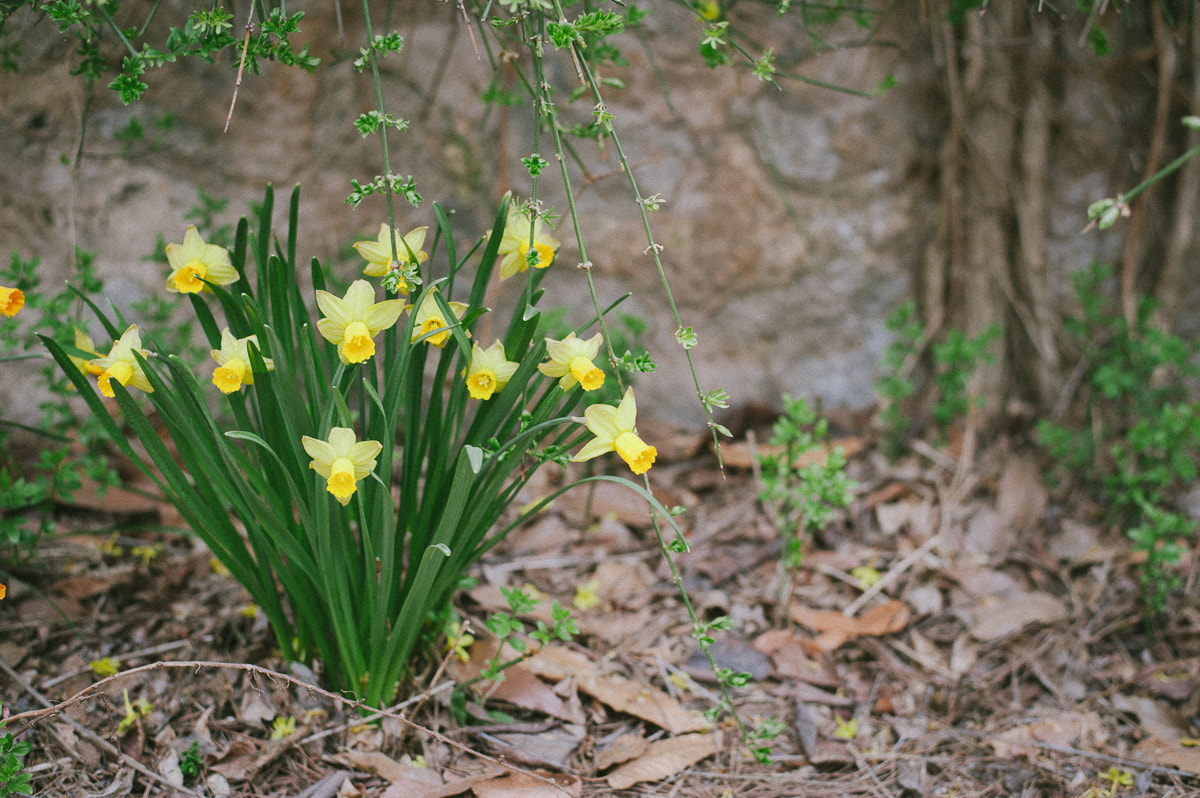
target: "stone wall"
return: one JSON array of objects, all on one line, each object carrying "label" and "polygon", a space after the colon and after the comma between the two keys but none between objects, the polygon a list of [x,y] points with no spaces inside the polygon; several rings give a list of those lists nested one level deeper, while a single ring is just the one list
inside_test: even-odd
[{"label": "stone wall", "polygon": [[[756,3],[736,7],[759,40],[776,48],[781,69],[868,91],[893,72],[900,86],[882,98],[865,99],[785,80],[780,91],[742,70],[708,70],[696,54],[700,27],[684,7],[655,3],[644,33],[620,37],[629,67],[604,70],[628,85],[606,96],[641,191],[666,199],[651,221],[683,320],[700,336],[696,354],[703,389],[725,387],[736,402],[777,400],[782,391],[860,408],[873,402],[874,367],[886,342],[883,318],[905,296],[930,223],[929,180],[913,179],[929,161],[931,69],[919,22],[911,10],[886,21],[875,45],[812,56],[803,34]],[[372,87],[350,64],[363,39],[360,21],[348,5],[341,39],[332,5],[310,1],[300,35],[323,60],[315,75],[266,63],[260,75],[245,76],[230,131],[222,134],[234,73],[193,60],[150,72],[146,98],[128,109],[102,88],[91,106],[84,161],[76,174],[69,165],[79,142],[83,88],[68,75],[69,49],[48,20],[29,18],[21,75],[0,75],[0,174],[0,247],[42,257],[51,283],[64,275],[73,245],[95,251],[111,297],[120,306],[161,288],[160,266],[144,261],[159,234],[179,241],[198,186],[214,196],[230,198],[230,222],[272,181],[284,196],[297,181],[303,186],[299,252],[355,274],[356,258],[345,254],[349,242],[374,235],[384,214],[382,202],[370,199],[356,210],[344,204],[350,177],[366,180],[381,171],[377,139],[363,140],[349,122],[374,105]],[[392,171],[414,175],[424,196],[453,209],[459,234],[475,237],[487,229],[499,196],[508,189],[527,197],[529,181],[518,159],[531,151],[531,108],[487,109],[477,100],[493,74],[462,26],[455,4],[413,0],[395,5],[406,48],[384,62],[387,110],[412,122],[409,132],[393,137]],[[605,303],[632,290],[625,308],[649,321],[648,343],[660,369],[638,381],[641,412],[693,423],[702,418],[633,202],[610,145],[602,156],[590,142],[575,144],[588,174],[572,162],[571,177],[583,221],[585,244]],[[559,223],[564,248],[549,279],[546,305],[569,304],[575,322],[591,313],[569,224]],[[146,127],[169,111],[177,124],[157,148],[135,145],[127,158],[113,135],[135,115]],[[397,222],[401,229],[434,222],[428,205],[417,210],[400,203]],[[560,211],[565,210],[563,188],[549,169],[539,192]],[[575,83],[569,60],[557,59],[551,77],[564,96]],[[591,103],[565,104],[560,109],[567,122],[589,119]],[[180,25],[177,4],[165,3],[158,19]],[[641,45],[653,45],[654,64]]]}]

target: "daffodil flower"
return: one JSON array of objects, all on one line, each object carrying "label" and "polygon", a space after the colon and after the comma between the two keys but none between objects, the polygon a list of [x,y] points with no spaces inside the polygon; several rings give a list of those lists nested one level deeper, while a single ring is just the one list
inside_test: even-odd
[{"label": "daffodil flower", "polygon": [[502,258],[500,265],[500,280],[504,280],[519,272],[525,272],[529,264],[529,253],[531,249],[535,252],[534,265],[538,268],[546,268],[551,265],[560,242],[545,230],[549,227],[541,218],[534,218],[532,222],[532,244],[530,239],[531,225],[531,214],[527,211],[510,206],[498,253]]},{"label": "daffodil flower", "polygon": [[590,339],[585,340],[577,338],[574,333],[569,333],[567,337],[561,340],[546,339],[548,360],[538,366],[540,371],[547,376],[560,378],[559,385],[564,390],[568,390],[578,383],[588,391],[598,389],[604,382],[604,372],[593,364],[593,360],[597,357],[602,341],[602,335],[598,333]]},{"label": "daffodil flower", "polygon": [[12,287],[0,286],[0,312],[8,317],[12,317],[23,308],[25,301],[24,293],[20,290]]},{"label": "daffodil flower", "polygon": [[70,361],[74,364],[79,371],[87,374],[100,375],[104,369],[94,365],[94,359],[101,357],[96,350],[94,341],[87,333],[77,327],[74,331],[74,345],[76,349],[90,354],[94,357],[90,359],[73,356],[69,356]]},{"label": "daffodil flower", "polygon": [[325,317],[318,321],[317,326],[324,338],[338,347],[339,357],[344,364],[366,362],[375,352],[374,336],[396,322],[404,308],[403,300],[387,300],[378,303],[374,302],[375,293],[371,285],[365,280],[357,280],[351,285],[344,298],[339,298],[329,292],[320,290],[316,291],[317,305]]},{"label": "daffodil flower", "polygon": [[616,407],[609,405],[592,405],[585,410],[585,422],[587,427],[596,437],[590,441],[572,458],[573,462],[585,461],[614,450],[629,466],[634,474],[643,474],[653,465],[657,453],[655,447],[647,445],[635,432],[636,406],[632,388],[628,388],[620,404]]},{"label": "daffodil flower", "polygon": [[346,506],[357,488],[357,482],[367,477],[376,466],[376,458],[383,446],[377,441],[370,440],[358,442],[352,429],[341,427],[333,427],[325,441],[307,436],[302,436],[302,443],[306,452],[313,458],[310,467],[327,480],[327,489],[341,505]]},{"label": "daffodil flower", "polygon": [[466,382],[470,396],[475,399],[486,400],[506,385],[518,367],[518,363],[506,360],[502,343],[498,340],[486,349],[473,342],[471,362],[466,371]]},{"label": "daffodil flower", "polygon": [[228,251],[222,247],[205,243],[194,224],[187,228],[182,244],[171,243],[166,246],[166,253],[171,269],[167,282],[167,290],[176,293],[195,293],[212,290],[205,282],[223,286],[235,282],[239,276],[231,263]]},{"label": "daffodil flower", "polygon": [[153,388],[133,352],[139,353],[144,357],[149,355],[148,351],[141,348],[140,331],[136,325],[131,325],[113,345],[108,355],[92,360],[89,371],[99,369],[98,383],[101,394],[110,398],[115,397],[110,381],[115,379],[123,386],[132,385],[146,392],[153,392]]},{"label": "daffodil flower", "polygon": [[[218,365],[213,374],[212,382],[225,394],[229,394],[240,389],[242,385],[251,385],[255,382],[248,351],[248,343],[253,342],[255,346],[260,346],[255,335],[237,339],[228,328],[223,328],[221,336],[221,349],[211,350],[211,356]],[[267,370],[273,370],[274,366],[271,359],[263,358]]]},{"label": "daffodil flower", "polygon": [[[410,287],[401,275],[404,269],[414,267],[425,261],[428,256],[422,249],[428,228],[424,226],[413,229],[402,237],[398,230],[394,230],[390,240],[388,224],[383,223],[376,241],[357,241],[353,246],[367,262],[364,273],[369,276],[382,277],[394,272],[398,276],[397,289],[398,294],[407,295],[410,291]],[[408,257],[410,249],[415,257],[415,262]],[[393,243],[396,256],[397,260],[393,259]]]},{"label": "daffodil flower", "polygon": [[[451,334],[448,328],[452,325],[446,321],[441,307],[437,302],[434,296],[435,288],[427,294],[415,314],[411,338],[411,343],[415,343],[423,336],[436,330],[443,330],[426,339],[429,344],[439,348],[443,347]],[[449,305],[454,312],[457,319],[461,319],[467,309],[467,304],[450,300]]]}]

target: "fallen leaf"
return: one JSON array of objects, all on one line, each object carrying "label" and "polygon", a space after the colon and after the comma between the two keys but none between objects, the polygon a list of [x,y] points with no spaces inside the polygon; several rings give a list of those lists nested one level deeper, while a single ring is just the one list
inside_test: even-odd
[{"label": "fallen leaf", "polygon": [[596,752],[595,761],[596,770],[605,770],[614,765],[622,763],[643,755],[647,749],[649,743],[642,735],[629,733],[622,735],[604,748]]},{"label": "fallen leaf", "polygon": [[1059,599],[1047,593],[1033,591],[995,600],[985,600],[972,613],[973,621],[968,629],[971,635],[979,641],[994,641],[1016,633],[1026,626],[1034,624],[1050,625],[1064,621],[1068,616],[1067,606]]},{"label": "fallen leaf", "polygon": [[1183,714],[1164,704],[1144,696],[1129,696],[1122,694],[1115,694],[1112,698],[1112,704],[1116,709],[1136,715],[1140,724],[1149,734],[1165,740],[1175,740],[1190,734],[1189,724]]},{"label": "fallen leaf", "polygon": [[[548,685],[537,677],[527,666],[529,661],[508,667],[503,673],[504,678],[497,683],[487,680],[477,683],[476,688],[481,692],[487,692],[491,698],[508,702],[521,708],[582,725],[586,720],[580,707],[566,702]],[[484,663],[496,655],[497,643],[493,638],[476,642],[470,649],[470,660],[465,664],[451,658],[447,670],[456,681],[465,682],[477,677],[484,667]],[[553,681],[560,681],[562,676]]]},{"label": "fallen leaf", "polygon": [[1031,757],[1037,754],[1042,744],[1060,747],[1093,747],[1103,735],[1103,728],[1099,717],[1093,713],[1067,712],[1009,729],[988,740],[998,756],[1004,758],[1019,756]]},{"label": "fallen leaf", "polygon": [[556,681],[571,676],[575,677],[578,689],[618,711],[630,714],[652,723],[674,734],[706,729],[709,725],[700,714],[691,711],[662,691],[647,685],[641,685],[623,677],[601,673],[587,655],[558,646],[546,646],[526,662],[530,670],[541,677]]},{"label": "fallen leaf", "polygon": [[820,633],[815,642],[822,651],[831,651],[857,636],[881,636],[899,631],[905,627],[911,618],[911,612],[901,600],[894,600],[872,608],[857,617],[847,617],[836,611],[811,609],[793,601],[790,607],[790,614],[793,620]]},{"label": "fallen leaf", "polygon": [[890,537],[899,533],[902,529],[907,528],[919,539],[923,539],[933,532],[932,526],[933,510],[931,501],[925,500],[906,499],[902,501],[882,503],[875,506],[875,514],[882,533]]},{"label": "fallen leaf", "polygon": [[407,780],[402,780],[391,785],[380,798],[446,798],[462,794],[473,788],[478,783],[495,778],[501,771],[493,769],[486,772],[464,778],[460,778],[443,785],[423,785],[415,781]]},{"label": "fallen leaf", "polygon": [[654,742],[649,745],[644,755],[616,770],[607,777],[608,785],[614,789],[626,789],[636,783],[661,780],[672,776],[707,757],[715,754],[717,750],[715,735],[697,733],[684,735]]},{"label": "fallen leaf", "polygon": [[582,793],[582,783],[578,776],[552,773],[544,771],[522,772],[514,772],[475,783],[471,788],[478,798],[578,798]]},{"label": "fallen leaf", "polygon": [[254,764],[258,751],[256,745],[248,739],[243,737],[235,740],[208,768],[218,773],[231,781],[245,780],[248,769]]},{"label": "fallen leaf", "polygon": [[567,769],[571,758],[586,734],[583,726],[571,724],[568,728],[557,726],[537,733],[517,732],[492,732],[487,739],[492,751],[509,761],[536,767],[550,767],[563,770]]},{"label": "fallen leaf", "polygon": [[1030,456],[1013,454],[1009,456],[997,486],[996,509],[1009,529],[1017,533],[1028,531],[1038,522],[1046,510],[1048,495],[1038,463]]},{"label": "fallen leaf", "polygon": [[356,769],[372,773],[392,783],[408,778],[408,774],[412,771],[424,771],[437,780],[432,782],[422,778],[416,779],[426,784],[432,783],[441,784],[441,779],[432,771],[426,768],[418,768],[408,767],[378,751],[349,751],[344,755],[344,759],[348,764]]},{"label": "fallen leaf", "polygon": [[967,524],[963,541],[964,551],[975,553],[990,553],[1012,549],[1017,539],[1014,529],[1001,511],[982,505],[973,514]]},{"label": "fallen leaf", "polygon": [[1177,740],[1166,740],[1152,734],[1133,747],[1133,754],[1135,758],[1147,763],[1160,766],[1169,766],[1200,776],[1200,748],[1184,745]]}]

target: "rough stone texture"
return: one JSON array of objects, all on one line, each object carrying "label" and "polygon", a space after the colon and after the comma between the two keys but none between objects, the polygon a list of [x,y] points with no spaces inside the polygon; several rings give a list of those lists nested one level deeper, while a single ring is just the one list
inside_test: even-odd
[{"label": "rough stone texture", "polygon": [[[911,179],[931,157],[929,112],[918,100],[929,92],[928,48],[910,42],[918,20],[895,18],[881,40],[910,40],[907,46],[848,49],[805,59],[804,38],[752,4],[746,20],[762,42],[775,45],[783,69],[868,91],[893,71],[902,87],[879,99],[863,99],[785,80],[781,92],[743,71],[706,69],[695,53],[700,28],[684,8],[655,3],[646,34],[667,87],[665,94],[638,39],[628,34],[620,42],[631,66],[608,71],[628,84],[606,97],[641,191],[667,200],[651,221],[684,324],[694,327],[701,344],[695,351],[702,388],[726,388],[735,401],[777,401],[780,392],[820,397],[827,405],[872,403],[875,365],[886,342],[883,318],[905,295],[929,227],[929,182]],[[69,50],[48,20],[29,18],[21,75],[0,74],[0,175],[0,247],[41,257],[51,286],[64,276],[73,245],[94,251],[109,294],[120,307],[161,288],[160,267],[145,261],[158,234],[179,241],[198,186],[230,201],[230,222],[271,182],[278,186],[282,207],[293,183],[303,184],[299,251],[354,274],[358,261],[345,253],[350,241],[374,236],[384,212],[381,200],[352,209],[343,203],[351,177],[364,181],[381,171],[377,139],[362,140],[349,122],[373,105],[373,90],[350,64],[363,38],[360,22],[348,6],[341,42],[331,4],[311,2],[297,42],[309,41],[322,63],[315,76],[265,63],[261,76],[246,75],[229,134],[221,134],[234,79],[231,70],[190,60],[150,72],[145,100],[128,109],[101,87],[91,109],[84,162],[76,175],[68,166],[80,139],[81,84],[68,74]],[[530,108],[486,109],[478,101],[492,74],[458,21],[454,3],[409,2],[397,12],[406,50],[384,62],[387,109],[413,122],[408,133],[392,137],[392,171],[414,175],[424,196],[453,209],[462,238],[483,234],[505,189],[528,195],[528,179],[519,161],[531,148]],[[702,417],[633,201],[610,144],[602,158],[589,143],[577,144],[589,174],[570,164],[571,178],[603,303],[632,290],[626,309],[649,320],[648,344],[661,367],[638,382],[641,412],[694,422]],[[1095,165],[1055,185],[1071,211],[1052,226],[1052,258],[1072,269],[1084,264],[1090,243],[1075,240],[1084,203],[1106,192],[1107,176]],[[575,322],[590,314],[577,248],[564,219],[557,230],[565,245],[548,283],[547,305],[570,304]],[[136,145],[128,159],[112,136],[134,115],[147,126],[168,111],[177,123],[158,150]],[[552,168],[539,189],[546,201],[564,212],[565,194]],[[398,204],[400,228],[433,223],[432,212]],[[557,59],[550,77],[565,95],[575,80],[568,60]],[[562,103],[566,122],[588,120],[592,106]],[[179,25],[184,14],[167,2],[158,18]],[[14,379],[0,384],[0,403],[12,407]],[[515,293],[507,284],[493,300],[498,307]],[[544,133],[541,154],[552,154]]]}]

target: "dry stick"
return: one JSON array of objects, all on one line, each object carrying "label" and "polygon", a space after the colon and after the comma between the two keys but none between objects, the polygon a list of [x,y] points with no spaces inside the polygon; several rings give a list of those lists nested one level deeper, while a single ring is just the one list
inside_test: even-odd
[{"label": "dry stick", "polygon": [[[49,701],[38,696],[47,708],[40,710],[33,710],[11,716],[6,724],[23,721],[22,733],[44,718],[59,714],[65,709],[92,697],[106,684],[140,673],[158,670],[181,669],[215,669],[239,670],[284,682],[356,709],[367,709],[360,700],[347,698],[294,677],[252,664],[211,661],[160,661],[155,663],[130,669],[103,679],[81,690],[58,704],[51,705]],[[392,718],[443,743],[464,753],[511,771],[534,778],[565,792],[563,788],[552,780],[469,747],[390,710],[377,709],[357,722],[364,723],[382,717]],[[131,764],[141,772],[144,767],[130,759],[99,737],[94,738],[108,750]],[[19,678],[6,663],[0,660],[0,665],[15,678]],[[160,780],[158,776],[147,770],[146,774]],[[27,686],[31,694],[37,695],[32,688]],[[88,735],[95,736],[88,730],[84,729]],[[184,790],[193,795],[199,794]]]},{"label": "dry stick", "polygon": [[[163,784],[177,791],[199,798],[203,798],[203,794],[196,792],[181,785],[177,786],[124,753],[91,730],[69,716],[63,716],[74,731],[117,760],[118,764],[126,765],[152,781]],[[67,704],[55,705],[23,679],[1,658],[0,667],[33,698],[48,709],[34,710],[12,716],[6,722],[6,726],[18,719],[28,717],[32,719],[18,733],[25,733],[40,716],[58,714]],[[60,739],[67,751],[78,759],[78,754],[68,745]],[[92,688],[98,687],[116,677],[110,677],[93,685]],[[58,733],[52,729],[51,732],[57,739]]]},{"label": "dry stick", "polygon": [[250,5],[250,14],[245,27],[245,35],[241,57],[235,84],[235,88],[228,113],[223,132],[227,132],[229,127],[236,102],[242,79],[244,67],[248,50],[249,41],[254,27],[253,23],[254,7],[253,1]]}]

